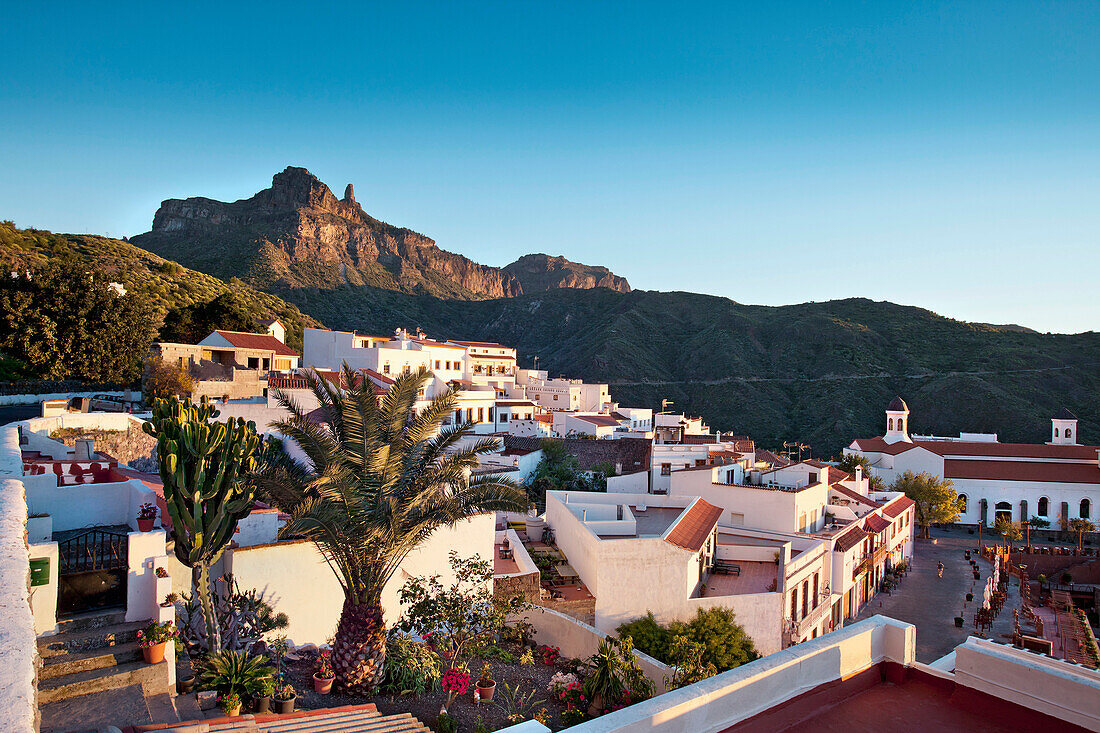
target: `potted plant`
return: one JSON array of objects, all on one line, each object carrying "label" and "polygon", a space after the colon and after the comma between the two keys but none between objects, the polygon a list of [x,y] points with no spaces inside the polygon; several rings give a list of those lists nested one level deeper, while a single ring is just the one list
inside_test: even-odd
[{"label": "potted plant", "polygon": [[334,682],[335,673],[331,657],[331,650],[326,649],[321,651],[315,662],[313,677],[315,691],[320,694],[326,695],[330,693]]},{"label": "potted plant", "polygon": [[493,677],[491,666],[488,662],[485,662],[482,667],[480,676],[476,683],[479,697],[482,702],[489,702],[493,699],[496,683]]},{"label": "potted plant", "polygon": [[955,616],[954,621],[956,628],[962,628],[963,626],[964,618],[961,616]]},{"label": "potted plant", "polygon": [[219,705],[227,717],[235,717],[239,715],[242,703],[240,696],[235,693],[226,693],[219,699]]},{"label": "potted plant", "polygon": [[156,577],[161,578],[165,578],[169,577],[169,575],[166,568],[162,567],[157,567],[155,570]]},{"label": "potted plant", "polygon": [[172,606],[178,599],[178,595],[173,592],[168,594],[167,594],[164,600],[160,605],[162,607],[167,608]]},{"label": "potted plant", "polygon": [[142,651],[145,663],[155,664],[164,660],[166,644],[178,637],[178,632],[172,620],[162,623],[152,622],[145,629],[136,631],[138,644]]},{"label": "potted plant", "polygon": [[137,522],[139,531],[144,532],[149,532],[153,530],[154,525],[157,515],[157,509],[151,502],[140,505],[137,516]]},{"label": "potted plant", "polygon": [[293,712],[296,698],[296,694],[294,688],[289,684],[284,684],[277,687],[274,692],[274,697],[272,704],[275,713],[280,714],[288,714]]},{"label": "potted plant", "polygon": [[268,713],[271,708],[271,702],[275,692],[275,684],[271,679],[267,679],[258,683],[253,690],[253,708],[255,713]]}]

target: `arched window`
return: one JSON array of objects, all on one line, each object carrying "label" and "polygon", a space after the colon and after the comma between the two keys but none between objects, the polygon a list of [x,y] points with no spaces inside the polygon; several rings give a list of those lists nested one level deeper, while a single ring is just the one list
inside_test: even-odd
[{"label": "arched window", "polygon": [[901,418],[898,419],[897,427],[898,431],[900,431],[904,430],[904,420]]},{"label": "arched window", "polygon": [[1059,428],[1055,428],[1054,431],[1054,437],[1059,437]]},{"label": "arched window", "polygon": [[958,498],[959,498],[960,505],[961,509],[960,508],[961,513],[965,513],[967,510],[968,499],[966,494],[959,494]]},{"label": "arched window", "polygon": [[1072,430],[1067,428],[1064,435],[1067,439],[1072,437]]},{"label": "arched window", "polygon": [[894,423],[893,418],[889,418],[888,423],[888,429],[892,431],[894,428]]},{"label": "arched window", "polygon": [[1049,510],[1049,499],[1046,497],[1041,497],[1038,502],[1037,509],[1037,515],[1043,517],[1047,517]]},{"label": "arched window", "polygon": [[1079,510],[1079,516],[1084,519],[1090,519],[1090,502],[1087,498],[1081,500]]},{"label": "arched window", "polygon": [[998,502],[995,506],[995,519],[1005,518],[1008,521],[1012,521],[1012,505],[1008,502]]}]

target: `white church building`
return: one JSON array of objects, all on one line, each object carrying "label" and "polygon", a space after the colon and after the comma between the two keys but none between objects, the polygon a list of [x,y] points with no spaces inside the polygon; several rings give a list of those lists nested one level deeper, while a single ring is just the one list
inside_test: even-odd
[{"label": "white church building", "polygon": [[991,525],[998,515],[1018,521],[1040,518],[1049,521],[1052,528],[1058,528],[1061,521],[1079,517],[1095,521],[1095,508],[1100,496],[1100,447],[1078,444],[1077,418],[1066,408],[1052,419],[1052,437],[1050,442],[1041,444],[1000,443],[996,434],[962,433],[959,437],[909,436],[909,410],[904,400],[897,396],[886,409],[886,432],[880,437],[856,439],[843,453],[864,456],[869,460],[872,472],[889,484],[906,471],[917,473],[922,471],[950,480],[966,505],[958,523]]}]

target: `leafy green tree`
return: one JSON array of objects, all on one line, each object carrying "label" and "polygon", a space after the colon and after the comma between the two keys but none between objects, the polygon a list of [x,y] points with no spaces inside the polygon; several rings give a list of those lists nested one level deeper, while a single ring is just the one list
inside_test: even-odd
[{"label": "leafy green tree", "polygon": [[544,502],[547,491],[557,490],[578,491],[606,491],[606,477],[615,473],[611,464],[603,464],[596,466],[590,474],[581,470],[577,458],[568,452],[564,441],[546,438],[541,441],[540,445],[543,455],[538,465],[527,482],[528,497],[534,502]]},{"label": "leafy green tree", "polygon": [[882,478],[872,473],[870,461],[866,456],[855,454],[846,454],[838,463],[838,468],[854,476],[856,467],[861,467],[864,475],[868,480],[869,489],[879,491],[885,490],[885,483]]},{"label": "leafy green tree", "polygon": [[60,260],[37,270],[28,277],[0,279],[0,346],[7,355],[24,362],[43,379],[76,379],[98,382],[128,383],[140,377],[143,359],[152,340],[152,317],[143,300],[133,294],[121,294],[111,287],[107,277],[86,267]]},{"label": "leafy green tree", "polygon": [[704,648],[701,660],[704,665],[712,664],[720,672],[734,668],[755,659],[759,656],[751,639],[737,621],[734,612],[725,608],[716,607],[709,609],[699,609],[694,617],[688,622],[674,622],[666,626],[659,624],[651,612],[645,616],[617,628],[620,637],[631,637],[638,649],[666,663],[674,664],[674,645],[677,637],[683,637],[692,642],[701,644]]},{"label": "leafy green tree", "polygon": [[380,400],[374,393],[373,383],[359,379],[345,362],[343,384],[354,385],[346,391],[311,371],[304,375],[327,421],[320,425],[307,418],[308,411],[280,392],[276,399],[291,415],[274,426],[305,453],[311,468],[283,461],[261,473],[260,487],[275,506],[292,515],[282,535],[306,537],[315,544],[341,584],[345,599],[335,636],[332,655],[339,688],[355,694],[369,694],[382,681],[386,651],[386,633],[381,601],[383,590],[407,556],[437,529],[488,511],[525,511],[527,504],[523,492],[510,480],[497,476],[468,477],[481,455],[498,449],[497,441],[484,438],[464,447],[462,439],[473,431],[472,422],[441,429],[444,420],[455,412],[457,400],[453,392],[443,392],[417,413],[418,394],[430,377],[426,369],[400,376]]},{"label": "leafy green tree", "polygon": [[180,397],[189,397],[194,389],[194,382],[187,367],[177,363],[170,363],[159,357],[151,356],[146,358],[142,384],[144,397],[147,403],[151,403],[155,398]]},{"label": "leafy green tree", "polygon": [[927,472],[914,473],[906,470],[891,486],[891,491],[902,492],[915,502],[917,521],[921,528],[921,537],[928,538],[931,524],[955,522],[962,510],[962,502],[949,479],[941,479]]},{"label": "leafy green tree", "polygon": [[160,340],[165,342],[182,343],[197,343],[218,329],[231,331],[254,332],[258,329],[256,318],[242,298],[232,292],[226,292],[208,301],[174,308],[167,312],[160,333]]},{"label": "leafy green tree", "polygon": [[1066,528],[1077,534],[1077,546],[1079,553],[1082,547],[1083,537],[1083,533],[1094,531],[1095,527],[1093,523],[1087,519],[1081,518],[1071,518],[1066,523]]},{"label": "leafy green tree", "polygon": [[666,687],[674,689],[699,682],[717,674],[717,669],[713,663],[702,661],[707,648],[704,644],[693,641],[682,635],[676,635],[670,649],[670,663],[676,668],[672,678],[665,678]]},{"label": "leafy green tree", "polygon": [[233,536],[239,521],[252,511],[254,491],[252,485],[244,476],[256,468],[256,455],[263,444],[253,425],[240,418],[214,423],[208,422],[219,415],[205,395],[199,405],[175,398],[155,400],[150,421],[143,424],[144,431],[157,439],[157,454],[167,510],[172,520],[176,557],[193,570],[195,587],[202,608],[210,653],[215,654],[221,650],[220,630],[210,585],[209,569],[220,557]]},{"label": "leafy green tree", "polygon": [[1020,539],[1022,535],[1022,529],[1020,524],[1002,516],[996,518],[993,528],[993,532],[1001,537],[1004,545]]}]

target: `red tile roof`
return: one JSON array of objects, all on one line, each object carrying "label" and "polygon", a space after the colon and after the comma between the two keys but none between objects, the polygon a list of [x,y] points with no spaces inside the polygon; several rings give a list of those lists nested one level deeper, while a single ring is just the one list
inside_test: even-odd
[{"label": "red tile roof", "polygon": [[1094,484],[1100,484],[1100,466],[1094,462],[1090,464],[1045,462],[947,459],[944,463],[944,478],[957,479],[966,479]]},{"label": "red tile roof", "polygon": [[883,514],[892,518],[896,518],[907,510],[915,505],[915,501],[905,495],[899,499],[891,503],[883,510]]},{"label": "red tile roof", "polygon": [[511,360],[516,360],[516,357],[511,355],[507,355],[479,354],[469,353],[467,357],[473,360],[484,359]]},{"label": "red tile roof", "polygon": [[391,385],[395,383],[395,380],[388,376],[371,369],[363,368],[360,371],[376,382],[387,385]]},{"label": "red tile roof", "polygon": [[839,493],[850,499],[854,500],[874,508],[882,507],[881,504],[841,484],[831,484],[830,489]]},{"label": "red tile roof", "polygon": [[466,347],[480,347],[511,348],[501,344],[493,342],[467,341],[455,340],[449,340],[450,343],[460,345]]},{"label": "red tile roof", "polygon": [[865,529],[874,534],[881,533],[891,526],[891,522],[876,514],[865,517],[863,525]]},{"label": "red tile roof", "polygon": [[619,427],[620,421],[609,416],[601,415],[573,415],[574,418],[588,422],[599,427]]},{"label": "red tile roof", "polygon": [[219,330],[214,331],[227,340],[235,348],[262,350],[273,351],[276,355],[300,357],[301,355],[270,334],[260,334]]},{"label": "red tile roof", "polygon": [[697,499],[680,518],[665,537],[665,541],[693,552],[698,552],[703,546],[712,533],[722,513],[722,509],[710,504],[702,499]]},{"label": "red tile roof", "polygon": [[942,456],[955,456],[966,457],[971,456],[1013,458],[1033,458],[1096,461],[1100,446],[1076,445],[1058,445],[984,442],[974,441],[940,441],[918,440],[911,443],[902,442],[887,444],[881,436],[867,439],[858,439],[854,442],[861,450],[895,455],[917,447],[920,447]]},{"label": "red tile roof", "polygon": [[830,484],[834,484],[840,481],[854,481],[854,476],[834,466],[828,466],[828,480]]},{"label": "red tile roof", "polygon": [[435,348],[443,348],[463,350],[463,347],[450,345],[427,338],[411,338],[411,340],[419,344]]},{"label": "red tile roof", "polygon": [[520,400],[497,400],[495,405],[502,406],[536,406],[536,403],[530,401]]},{"label": "red tile roof", "polygon": [[808,459],[801,462],[803,463],[817,468],[829,468],[828,464],[826,464],[820,461],[812,459]]},{"label": "red tile roof", "polygon": [[778,455],[767,449],[755,449],[754,461],[759,462],[764,462],[774,465],[783,466],[790,465],[790,460]]},{"label": "red tile roof", "polygon": [[834,548],[841,552],[845,552],[857,546],[869,535],[857,524],[853,524],[847,529],[835,537],[834,544]]},{"label": "red tile roof", "polygon": [[681,442],[686,445],[713,444],[718,443],[718,435],[711,434],[703,435],[685,434],[683,437]]}]

